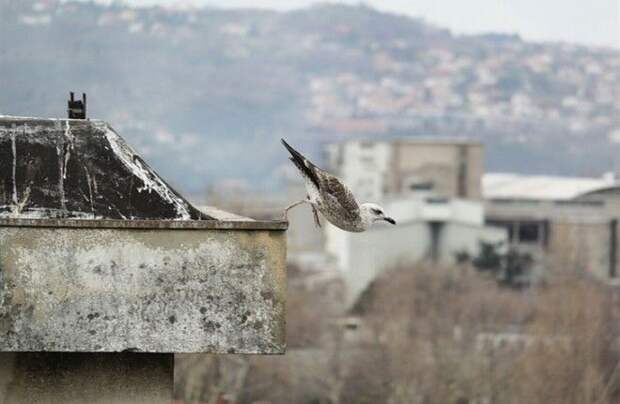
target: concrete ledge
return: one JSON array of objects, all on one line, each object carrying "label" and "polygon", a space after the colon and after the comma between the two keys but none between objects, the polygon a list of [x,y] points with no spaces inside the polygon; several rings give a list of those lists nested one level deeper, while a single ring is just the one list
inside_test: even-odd
[{"label": "concrete ledge", "polygon": [[270,354],[283,353],[285,349],[284,305],[285,301],[285,222],[153,221],[18,219],[1,219],[0,224],[0,351],[118,352],[122,351],[165,352],[256,353]]},{"label": "concrete ledge", "polygon": [[202,230],[208,229],[217,230],[287,230],[288,226],[288,221],[265,221],[251,220],[243,221],[237,220],[233,221],[211,220],[192,220],[188,221],[176,220],[125,220],[103,219],[99,220],[87,219],[37,219],[15,218],[0,218],[0,227],[39,227],[62,228],[102,228],[109,229],[176,229],[189,230],[193,229]]}]

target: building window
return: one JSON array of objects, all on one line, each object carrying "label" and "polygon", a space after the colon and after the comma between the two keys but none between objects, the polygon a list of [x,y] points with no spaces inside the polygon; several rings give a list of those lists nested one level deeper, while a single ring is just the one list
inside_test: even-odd
[{"label": "building window", "polygon": [[435,197],[429,197],[425,199],[425,202],[429,204],[446,204],[450,202],[450,199],[446,197],[437,196]]},{"label": "building window", "polygon": [[537,222],[520,222],[518,228],[518,238],[519,242],[524,243],[538,243],[541,239],[541,233],[540,224]]},{"label": "building window", "polygon": [[409,189],[413,191],[429,191],[433,189],[434,185],[432,181],[427,181],[429,182],[418,182],[412,183],[409,185]]},{"label": "building window", "polygon": [[428,179],[411,176],[413,177],[406,178],[403,182],[403,189],[406,193],[406,191],[429,191],[433,190],[435,185],[433,181]]},{"label": "building window", "polygon": [[549,229],[549,224],[545,221],[514,221],[502,219],[496,220],[486,220],[488,225],[505,228],[508,232],[508,238],[511,243],[538,244],[545,246],[547,245],[547,241]]}]

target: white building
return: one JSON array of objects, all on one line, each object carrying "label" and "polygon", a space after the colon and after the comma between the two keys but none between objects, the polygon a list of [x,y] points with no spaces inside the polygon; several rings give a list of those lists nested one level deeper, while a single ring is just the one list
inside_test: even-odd
[{"label": "white building", "polygon": [[428,138],[418,137],[380,141],[354,140],[327,146],[328,168],[346,182],[360,201],[380,201],[384,196],[408,194],[431,191],[442,196],[481,200],[480,181],[483,171],[483,146],[478,142],[462,139]]},{"label": "white building", "polygon": [[385,179],[388,174],[392,152],[390,144],[386,142],[349,141],[344,143],[327,145],[328,165],[330,170],[335,172],[352,190],[359,201],[377,201],[382,199],[384,193]]},{"label": "white building", "polygon": [[505,229],[485,226],[483,208],[480,202],[434,196],[428,193],[423,193],[416,196],[411,195],[384,199],[384,210],[397,221],[397,226],[379,224],[364,233],[348,233],[328,224],[326,228],[326,249],[335,259],[335,265],[344,279],[347,287],[346,303],[351,306],[364,290],[378,274],[400,264],[411,265],[424,260],[449,264],[454,263],[457,254],[465,252],[472,256],[477,255],[480,241],[496,243],[506,241],[507,233]]},{"label": "white building", "polygon": [[344,278],[347,288],[347,302],[350,306],[378,274],[399,264],[408,265],[424,260],[449,264],[454,262],[457,254],[466,252],[471,256],[477,255],[480,241],[501,242],[507,239],[506,229],[485,226],[481,190],[481,177],[483,173],[483,147],[481,143],[465,139],[427,138],[412,137],[388,140],[352,140],[327,146],[328,168],[350,186],[359,202],[379,202],[397,222],[397,226],[379,225],[364,233],[347,233],[327,224],[326,231],[325,249],[335,260],[335,266]]}]

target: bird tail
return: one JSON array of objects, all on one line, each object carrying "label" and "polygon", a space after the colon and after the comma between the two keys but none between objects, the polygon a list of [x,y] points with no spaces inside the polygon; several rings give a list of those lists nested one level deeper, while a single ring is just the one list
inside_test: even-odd
[{"label": "bird tail", "polygon": [[302,173],[306,176],[319,188],[319,180],[317,175],[314,170],[314,165],[300,153],[291,146],[282,138],[281,141],[284,146],[289,152],[291,155],[290,159]]}]

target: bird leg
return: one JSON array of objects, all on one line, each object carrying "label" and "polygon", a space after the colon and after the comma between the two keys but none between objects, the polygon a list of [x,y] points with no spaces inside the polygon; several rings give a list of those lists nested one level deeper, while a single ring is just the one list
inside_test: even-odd
[{"label": "bird leg", "polygon": [[283,214],[283,218],[284,220],[288,220],[288,211],[293,208],[301,204],[306,203],[309,201],[306,199],[303,200],[301,200],[290,205],[285,208]]},{"label": "bird leg", "polygon": [[321,225],[317,210],[314,205],[311,205],[314,218],[315,224],[318,228],[321,228]]}]

